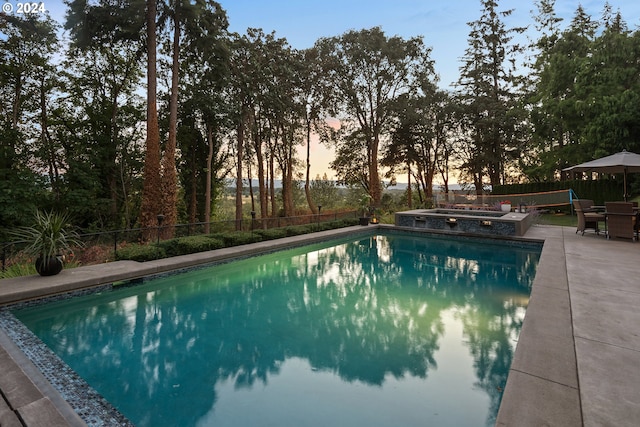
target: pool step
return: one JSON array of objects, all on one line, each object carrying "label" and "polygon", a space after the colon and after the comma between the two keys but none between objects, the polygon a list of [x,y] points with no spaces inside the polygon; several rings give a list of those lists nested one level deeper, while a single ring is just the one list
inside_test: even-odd
[{"label": "pool step", "polygon": [[23,425],[16,414],[9,406],[4,397],[0,397],[0,426],[7,427],[22,427]]},{"label": "pool step", "polygon": [[0,379],[0,425],[11,427],[15,426],[20,427],[64,427],[69,426],[69,423],[46,396],[45,397],[37,387],[4,348],[0,347],[0,364],[1,368]]}]

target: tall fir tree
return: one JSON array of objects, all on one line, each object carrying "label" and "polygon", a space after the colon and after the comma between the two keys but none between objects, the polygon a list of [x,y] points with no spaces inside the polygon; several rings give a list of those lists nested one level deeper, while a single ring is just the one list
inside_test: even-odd
[{"label": "tall fir tree", "polygon": [[522,142],[519,128],[522,122],[522,115],[518,113],[521,85],[521,77],[515,73],[518,56],[522,51],[522,47],[514,41],[515,36],[524,32],[524,28],[520,27],[506,28],[503,19],[513,14],[513,9],[502,12],[498,11],[498,2],[494,0],[481,0],[482,9],[480,18],[468,24],[471,30],[468,39],[468,46],[462,59],[461,76],[457,83],[458,97],[464,107],[470,143],[473,147],[463,166],[467,173],[472,176],[477,192],[482,191],[485,175],[492,186],[504,183],[508,164],[519,157],[519,153]]}]

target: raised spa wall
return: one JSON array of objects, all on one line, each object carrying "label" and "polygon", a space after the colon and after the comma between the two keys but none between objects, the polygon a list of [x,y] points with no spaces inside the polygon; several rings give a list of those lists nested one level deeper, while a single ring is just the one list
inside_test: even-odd
[{"label": "raised spa wall", "polygon": [[453,233],[461,233],[483,235],[510,236],[523,236],[533,221],[533,215],[528,213],[474,210],[454,209],[420,209],[395,213],[395,225],[405,227],[421,229],[436,230]]}]

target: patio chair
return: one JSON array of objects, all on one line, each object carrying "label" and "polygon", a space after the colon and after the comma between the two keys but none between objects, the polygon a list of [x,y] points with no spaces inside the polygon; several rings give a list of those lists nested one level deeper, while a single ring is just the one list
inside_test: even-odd
[{"label": "patio chair", "polygon": [[599,221],[606,221],[605,215],[596,211],[591,207],[594,205],[593,200],[585,199],[573,199],[573,205],[578,219],[578,223],[576,233],[581,232],[583,236],[586,229],[593,229],[598,235],[600,230],[599,225]]},{"label": "patio chair", "polygon": [[606,202],[607,232],[607,237],[609,238],[613,237],[626,238],[635,240],[636,236],[636,223],[637,221],[635,212],[634,214],[633,204],[629,202]]}]

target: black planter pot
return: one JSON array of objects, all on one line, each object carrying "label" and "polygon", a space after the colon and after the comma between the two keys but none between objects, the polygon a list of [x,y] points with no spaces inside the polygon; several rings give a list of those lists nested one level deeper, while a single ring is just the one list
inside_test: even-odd
[{"label": "black planter pot", "polygon": [[63,267],[63,263],[61,259],[55,256],[51,256],[49,257],[38,257],[35,262],[35,267],[37,272],[42,276],[49,276],[56,275],[62,271]]},{"label": "black planter pot", "polygon": [[367,226],[369,223],[369,218],[367,217],[360,217],[359,220],[360,221],[359,224],[363,226]]}]

